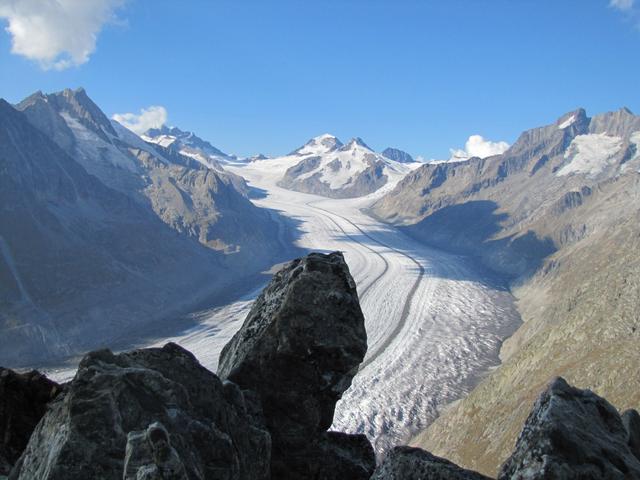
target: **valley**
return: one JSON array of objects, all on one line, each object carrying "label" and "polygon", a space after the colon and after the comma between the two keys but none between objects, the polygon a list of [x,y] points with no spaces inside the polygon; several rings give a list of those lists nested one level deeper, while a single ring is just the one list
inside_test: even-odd
[{"label": "valley", "polygon": [[[255,205],[277,212],[297,226],[297,246],[306,251],[342,251],[356,282],[367,328],[368,352],[352,385],[337,405],[333,429],[367,434],[378,453],[386,452],[391,446],[408,441],[412,435],[429,425],[445,405],[466,395],[491,368],[499,364],[498,352],[503,340],[512,334],[521,323],[510,292],[494,277],[475,266],[470,259],[426,247],[408,237],[395,228],[373,219],[360,211],[391,188],[391,184],[369,196],[352,199],[333,199],[287,190],[276,185],[289,164],[285,160],[275,159],[225,167],[246,179],[250,187],[263,193],[263,198],[254,199]],[[161,345],[171,340],[192,351],[205,367],[216,371],[220,351],[241,325],[261,287],[225,306],[204,309],[190,315],[193,324],[183,331],[138,346]],[[48,370],[53,379],[66,380],[74,374],[74,368]]]}]

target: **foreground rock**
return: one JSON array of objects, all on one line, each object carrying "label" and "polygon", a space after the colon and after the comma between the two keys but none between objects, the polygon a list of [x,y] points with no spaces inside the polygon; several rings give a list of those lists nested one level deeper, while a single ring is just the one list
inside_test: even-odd
[{"label": "foreground rock", "polygon": [[360,308],[355,284],[342,255],[338,252],[327,255],[313,253],[290,263],[281,270],[257,299],[242,327],[222,351],[219,364],[219,375],[257,393],[261,399],[267,426],[273,438],[272,463],[272,477],[277,479],[328,478],[369,478],[375,466],[373,449],[365,437],[326,433],[332,422],[336,402],[350,385],[366,352],[367,347],[363,313]]},{"label": "foreground rock", "polygon": [[45,413],[47,404],[57,396],[61,389],[59,385],[38,372],[34,371],[21,374],[0,367],[0,475],[7,475],[24,450],[35,427]]},{"label": "foreground rock", "polygon": [[22,458],[9,478],[24,480],[129,479],[264,479],[269,477],[270,435],[254,419],[260,408],[247,402],[235,384],[224,384],[212,373],[201,366],[192,354],[171,342],[162,348],[143,349],[117,355],[106,350],[91,353],[82,360],[75,378],[54,402],[34,432]]},{"label": "foreground rock", "polygon": [[[579,479],[583,480],[612,479],[640,479],[640,461],[634,454],[629,442],[637,440],[637,430],[630,436],[617,410],[605,400],[588,390],[581,390],[570,386],[561,378],[556,378],[538,399],[523,428],[513,453],[503,466],[499,475],[499,480],[514,479]],[[633,415],[629,413],[629,419],[634,422]]]},{"label": "foreground rock", "polygon": [[394,448],[384,461],[376,470],[370,480],[489,480],[489,478],[476,472],[463,469],[449,461],[433,455],[421,449],[403,446]]}]

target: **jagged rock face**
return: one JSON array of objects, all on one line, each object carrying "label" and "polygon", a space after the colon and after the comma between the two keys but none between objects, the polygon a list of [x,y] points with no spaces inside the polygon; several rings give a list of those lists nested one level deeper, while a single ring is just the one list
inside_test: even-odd
[{"label": "jagged rock face", "polygon": [[476,472],[463,469],[445,459],[438,457],[418,448],[402,446],[393,449],[374,473],[370,480],[487,480],[490,478]]},{"label": "jagged rock face", "polygon": [[[324,434],[332,422],[336,402],[350,385],[367,349],[363,315],[359,305],[355,284],[341,253],[325,254],[314,253],[290,263],[276,274],[269,285],[256,300],[244,324],[221,353],[219,371],[220,377],[230,379],[244,388],[256,391],[261,398],[267,425],[273,437],[272,474],[274,478],[324,478],[323,469],[339,469],[341,464],[361,463],[345,453],[345,442]],[[368,478],[374,466],[373,454],[370,444],[361,438],[353,441],[366,444],[361,458],[368,458],[359,478]]]},{"label": "jagged rock face", "polygon": [[584,480],[640,478],[640,461],[634,454],[629,445],[629,433],[616,409],[604,399],[587,390],[581,390],[570,386],[561,378],[556,378],[538,399],[523,428],[512,455],[504,464],[499,475],[499,480],[514,479],[580,479]]},{"label": "jagged rock face", "polygon": [[36,371],[21,374],[0,367],[0,475],[7,475],[24,450],[35,427],[45,413],[47,404],[60,393],[61,387],[57,384]]},{"label": "jagged rock face", "polygon": [[382,151],[382,155],[390,159],[403,163],[412,163],[415,161],[412,156],[408,153],[396,148],[389,147]]},{"label": "jagged rock face", "polygon": [[[224,384],[212,373],[201,366],[192,354],[173,343],[161,348],[144,349],[116,355],[107,350],[90,353],[82,360],[75,378],[55,401],[33,434],[22,458],[12,473],[12,478],[25,480],[84,479],[159,478],[218,479],[263,479],[269,477],[270,437],[248,412],[244,397],[235,384]],[[175,476],[157,476],[158,470],[167,467]],[[254,405],[249,409],[255,413],[258,407]]]}]

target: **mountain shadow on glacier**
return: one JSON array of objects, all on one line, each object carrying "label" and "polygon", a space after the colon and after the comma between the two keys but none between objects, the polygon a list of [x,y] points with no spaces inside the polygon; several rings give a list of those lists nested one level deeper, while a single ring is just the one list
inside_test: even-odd
[{"label": "mountain shadow on glacier", "polygon": [[498,211],[498,204],[488,200],[477,200],[441,208],[414,225],[398,227],[405,233],[432,246],[451,252],[479,257],[482,263],[495,272],[509,279],[530,277],[542,266],[544,259],[555,252],[557,248],[552,239],[538,237],[536,233],[530,230],[519,236],[511,235],[500,238],[494,238],[502,229],[502,225],[510,221],[509,215]]}]

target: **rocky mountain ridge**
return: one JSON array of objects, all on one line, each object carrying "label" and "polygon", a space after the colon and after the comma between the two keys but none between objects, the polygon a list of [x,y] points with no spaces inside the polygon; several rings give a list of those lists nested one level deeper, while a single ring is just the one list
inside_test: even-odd
[{"label": "rocky mountain ridge", "polygon": [[[23,378],[6,370],[0,376],[0,459],[8,451],[21,453],[8,456],[12,468],[0,463],[0,474],[12,480],[57,480],[85,478],[190,480],[195,479],[360,479],[393,480],[456,479],[479,480],[490,478],[417,448],[397,447],[377,467],[372,448],[365,436],[328,432],[336,402],[348,387],[366,351],[366,333],[354,283],[341,253],[312,254],[285,265],[259,297],[241,328],[221,354],[219,377],[201,366],[191,353],[174,344],[118,354],[103,349],[85,356],[73,381],[60,387],[33,373]],[[573,388],[559,377],[544,388],[526,421],[514,449],[500,470],[498,479],[640,479],[640,417],[634,409],[621,414],[605,400],[589,391]],[[19,426],[12,419],[32,411]],[[28,444],[16,432],[30,432]]]},{"label": "rocky mountain ridge", "polygon": [[[589,118],[583,108],[565,114],[552,124],[524,132],[504,154],[482,159],[424,165],[407,175],[394,190],[373,205],[372,213],[427,243],[473,257],[509,279],[525,324],[501,347],[502,364],[465,399],[445,411],[414,443],[466,466],[493,476],[509,451],[540,388],[553,376],[561,376],[610,399],[621,410],[639,405],[640,386],[631,371],[640,359],[636,349],[640,283],[640,266],[634,253],[638,247],[640,208],[640,118],[625,108]],[[608,372],[605,379],[597,372]]]},{"label": "rocky mountain ridge", "polygon": [[199,137],[194,133],[189,131],[184,131],[177,127],[170,127],[163,125],[162,127],[149,129],[141,135],[141,138],[147,142],[159,145],[166,148],[171,148],[183,155],[193,158],[208,167],[218,171],[224,171],[223,163],[227,162],[234,162],[238,160],[236,156],[227,154],[215,147],[209,142]]}]

